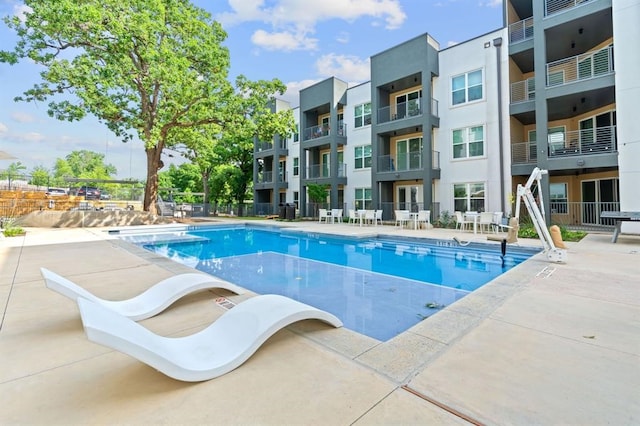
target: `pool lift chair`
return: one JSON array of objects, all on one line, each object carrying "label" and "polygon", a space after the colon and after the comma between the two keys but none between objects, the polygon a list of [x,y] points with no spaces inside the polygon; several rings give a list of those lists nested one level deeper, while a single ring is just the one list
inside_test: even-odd
[{"label": "pool lift chair", "polygon": [[516,200],[515,219],[519,221],[520,205],[522,200],[532,219],[535,228],[543,245],[548,261],[556,263],[566,263],[567,255],[566,249],[557,248],[554,242],[547,227],[544,214],[544,206],[542,194],[539,190],[538,193],[539,207],[532,193],[531,188],[535,181],[537,185],[537,188],[541,188],[540,181],[543,175],[548,174],[548,171],[536,167],[529,178],[525,185],[518,184]]},{"label": "pool lift chair", "polygon": [[173,338],[158,335],[139,324],[98,303],[82,298],[77,300],[85,332],[89,340],[128,355],[177,380],[192,382],[210,380],[236,369],[255,353],[266,340],[284,327],[301,320],[317,319],[337,328],[343,325],[339,319],[331,314],[281,295],[268,294],[253,297],[229,309],[210,325],[199,332],[188,336]]},{"label": "pool lift chair", "polygon": [[116,301],[106,300],[98,297],[71,281],[45,268],[41,268],[41,273],[45,281],[46,287],[76,302],[81,297],[103,306],[125,317],[137,321],[149,318],[163,311],[176,301],[190,293],[206,289],[221,288],[239,294],[244,294],[244,289],[238,286],[205,274],[197,273],[186,273],[172,276],[157,283],[135,297],[126,300]]}]

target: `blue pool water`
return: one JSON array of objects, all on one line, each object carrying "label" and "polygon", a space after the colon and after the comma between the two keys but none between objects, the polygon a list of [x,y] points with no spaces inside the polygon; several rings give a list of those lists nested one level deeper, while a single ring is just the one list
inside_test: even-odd
[{"label": "blue pool water", "polygon": [[443,307],[449,305],[535,254],[538,250],[510,247],[503,260],[499,245],[489,244],[461,247],[453,241],[415,239],[367,238],[351,238],[308,233],[297,230],[261,227],[236,226],[200,228],[147,235],[129,235],[124,238],[154,252],[239,285],[260,294],[281,294],[333,313],[343,321],[345,327],[382,341],[387,340],[406,330]]}]

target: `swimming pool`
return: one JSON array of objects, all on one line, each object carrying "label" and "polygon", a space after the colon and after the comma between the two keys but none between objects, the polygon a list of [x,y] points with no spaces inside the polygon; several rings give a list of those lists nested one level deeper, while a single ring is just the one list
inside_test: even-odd
[{"label": "swimming pool", "polygon": [[281,294],[332,313],[342,320],[345,327],[382,341],[386,341],[454,302],[537,253],[538,249],[510,248],[505,257],[501,256],[499,244],[476,244],[463,248],[453,241],[406,238],[374,237],[360,238],[311,233],[286,228],[238,225],[234,226],[199,227],[147,235],[122,235],[124,239],[169,258],[239,285],[260,294]]}]

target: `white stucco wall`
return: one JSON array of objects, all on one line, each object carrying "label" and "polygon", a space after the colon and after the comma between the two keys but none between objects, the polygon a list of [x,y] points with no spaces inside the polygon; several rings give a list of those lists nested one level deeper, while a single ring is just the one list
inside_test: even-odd
[{"label": "white stucco wall", "polygon": [[[503,135],[504,145],[503,156],[505,175],[505,194],[510,191],[510,168],[510,158],[508,154],[509,111],[508,84],[508,51],[506,30],[502,29],[441,51],[439,57],[440,74],[434,85],[434,96],[439,102],[440,127],[435,131],[436,149],[440,151],[441,178],[436,185],[437,201],[441,202],[440,209],[452,213],[454,209],[453,185],[457,183],[482,182],[485,184],[485,210],[490,211],[501,211],[501,197],[500,168],[498,104],[497,49],[493,44],[494,39],[502,37],[503,43],[501,48],[503,125]],[[452,149],[452,130],[457,129],[484,125],[485,153],[483,157],[467,159],[454,159]],[[483,99],[460,105],[452,105],[451,84],[452,77],[479,69],[483,69]],[[487,48],[484,43],[490,43]]]},{"label": "white stucco wall", "polygon": [[347,170],[348,182],[344,189],[344,199],[347,209],[355,207],[355,188],[371,188],[371,168],[359,169],[354,169],[355,147],[371,144],[371,126],[367,125],[356,129],[354,125],[354,109],[356,105],[371,102],[371,84],[368,82],[348,89],[347,94],[347,104],[344,108],[344,121],[347,127],[347,139],[348,143],[344,147],[344,161],[347,166]]},{"label": "white stucco wall", "polygon": [[[640,211],[640,81],[638,74],[640,67],[640,51],[638,44],[640,37],[640,0],[612,0],[612,12],[614,36],[614,61],[615,65],[617,129],[619,160],[620,205],[622,211]],[[626,232],[640,233],[640,224],[625,223],[622,230]]]}]

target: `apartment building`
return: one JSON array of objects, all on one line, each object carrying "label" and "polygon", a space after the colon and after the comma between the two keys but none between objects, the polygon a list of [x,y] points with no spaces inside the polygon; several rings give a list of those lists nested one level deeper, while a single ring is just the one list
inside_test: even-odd
[{"label": "apartment building", "polygon": [[[639,133],[629,131],[634,116],[639,108],[631,100],[633,91],[638,94],[638,79],[629,73],[629,66],[638,68],[638,47],[627,34],[617,39],[615,35],[637,26],[640,18],[639,2],[610,0],[511,0],[505,3],[509,40],[510,126],[512,174],[516,183],[525,180],[535,166],[549,170],[548,179],[543,180],[542,193],[550,203],[547,208],[553,222],[574,225],[594,225],[611,224],[599,216],[602,211],[619,210],[622,199],[639,199],[637,187],[640,175],[628,176],[626,194],[620,192],[626,183],[621,178],[621,159],[632,153],[629,148],[623,157],[621,149]],[[631,19],[620,18],[626,13],[637,18],[632,25]],[[639,209],[638,201],[630,202],[629,209]],[[617,7],[621,7],[624,11],[613,16]],[[621,87],[628,87],[621,94]],[[637,172],[638,166],[630,166]]]},{"label": "apartment building", "polygon": [[[276,141],[266,151],[256,148],[255,201],[263,212],[274,213],[280,203],[295,202],[302,217],[315,214],[307,194],[309,184],[326,184],[330,189],[324,207],[383,209],[383,219],[392,220],[395,209],[430,210],[434,221],[444,211],[467,210],[501,211],[506,215],[513,214],[515,187],[527,179],[536,166],[550,171],[539,188],[547,202],[546,213],[554,223],[573,225],[595,225],[610,224],[599,213],[606,210],[640,210],[640,173],[637,160],[640,154],[638,106],[640,87],[634,71],[640,68],[640,57],[635,46],[639,30],[640,4],[637,0],[510,0],[504,4],[505,27],[444,49],[427,33],[371,56],[371,81],[354,87],[336,78],[329,78],[301,91],[296,114],[300,132],[288,141]],[[614,43],[615,34],[623,34],[622,41]]]}]

